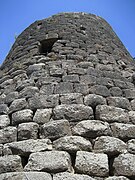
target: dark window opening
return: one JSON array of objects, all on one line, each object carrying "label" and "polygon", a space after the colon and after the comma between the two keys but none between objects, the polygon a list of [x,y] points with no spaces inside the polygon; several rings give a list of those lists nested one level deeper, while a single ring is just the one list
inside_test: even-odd
[{"label": "dark window opening", "polygon": [[46,55],[51,52],[53,45],[58,39],[59,38],[50,38],[52,39],[47,39],[40,42],[39,53],[45,55]]}]

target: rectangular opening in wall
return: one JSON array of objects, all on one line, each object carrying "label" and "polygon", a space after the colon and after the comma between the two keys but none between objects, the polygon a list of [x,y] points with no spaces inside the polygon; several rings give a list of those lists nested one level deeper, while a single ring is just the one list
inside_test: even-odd
[{"label": "rectangular opening in wall", "polygon": [[59,38],[49,38],[51,39],[47,39],[40,41],[39,53],[45,55],[46,55],[51,52],[53,45],[58,39]]}]

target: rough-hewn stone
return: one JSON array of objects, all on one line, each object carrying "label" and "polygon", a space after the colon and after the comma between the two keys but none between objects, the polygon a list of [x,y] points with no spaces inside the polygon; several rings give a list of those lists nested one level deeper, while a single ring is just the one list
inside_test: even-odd
[{"label": "rough-hewn stone", "polygon": [[98,120],[84,120],[86,121],[82,121],[77,124],[73,129],[73,134],[78,135],[84,136],[85,137],[94,138],[98,136],[105,135],[110,135],[111,133],[111,131],[108,123],[107,122],[103,122]]},{"label": "rough-hewn stone", "polygon": [[79,121],[87,119],[91,119],[95,118],[93,116],[93,111],[91,107],[79,104],[68,105],[62,104],[64,105],[60,105],[55,107],[53,113],[54,111],[54,118],[57,119],[66,119],[70,121]]},{"label": "rough-hewn stone", "polygon": [[0,173],[10,172],[19,171],[23,171],[23,168],[21,162],[21,158],[17,155],[10,155],[6,156],[0,157]]},{"label": "rough-hewn stone", "polygon": [[83,104],[83,97],[81,93],[68,93],[70,94],[66,93],[68,94],[64,94],[60,96],[60,100],[61,104]]},{"label": "rough-hewn stone", "polygon": [[120,154],[116,159],[115,157],[113,165],[114,169],[114,174],[117,175],[121,175],[129,177],[134,177],[135,175],[135,155],[127,153],[125,154]]},{"label": "rough-hewn stone", "polygon": [[108,163],[108,159],[107,155],[98,153],[94,154],[96,153],[82,151],[78,151],[76,157],[76,161],[75,166],[76,172],[81,173],[87,174],[91,176],[99,176],[103,177],[108,175],[109,171]]},{"label": "rough-hewn stone", "polygon": [[135,139],[130,139],[132,140],[129,140],[127,145],[128,149],[128,152],[134,154],[135,154]]},{"label": "rough-hewn stone", "polygon": [[10,120],[8,115],[0,115],[0,129],[5,127],[9,125],[10,125]]},{"label": "rough-hewn stone", "polygon": [[42,152],[32,153],[29,158],[28,164],[26,165],[24,169],[27,171],[46,171],[51,173],[55,173],[69,170],[70,172],[71,168],[71,161],[70,156],[67,152],[61,151],[50,151],[46,152]]},{"label": "rough-hewn stone", "polygon": [[92,150],[92,146],[91,142],[82,137],[78,136],[66,136],[61,138],[60,138],[57,140],[53,142],[54,148],[58,150],[62,150],[67,151],[71,153],[75,153],[77,151],[90,151]]}]

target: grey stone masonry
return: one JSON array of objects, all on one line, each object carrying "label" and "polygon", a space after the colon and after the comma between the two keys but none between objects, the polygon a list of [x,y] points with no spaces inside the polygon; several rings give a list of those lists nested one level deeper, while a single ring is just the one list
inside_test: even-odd
[{"label": "grey stone masonry", "polygon": [[72,13],[61,13],[42,20],[36,21],[23,31],[17,38],[5,60],[0,67],[0,180],[135,180],[135,91],[135,62],[115,33],[107,22],[99,16],[80,12]]}]

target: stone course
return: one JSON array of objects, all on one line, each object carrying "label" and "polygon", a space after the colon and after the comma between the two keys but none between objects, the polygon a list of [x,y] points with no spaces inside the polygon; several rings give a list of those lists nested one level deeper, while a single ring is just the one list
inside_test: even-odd
[{"label": "stone course", "polygon": [[9,53],[0,68],[0,180],[26,180],[30,179],[41,180],[135,180],[135,71],[135,62],[112,29],[105,20],[95,15],[84,13],[61,13],[48,18],[37,21],[32,24],[18,36]]}]

